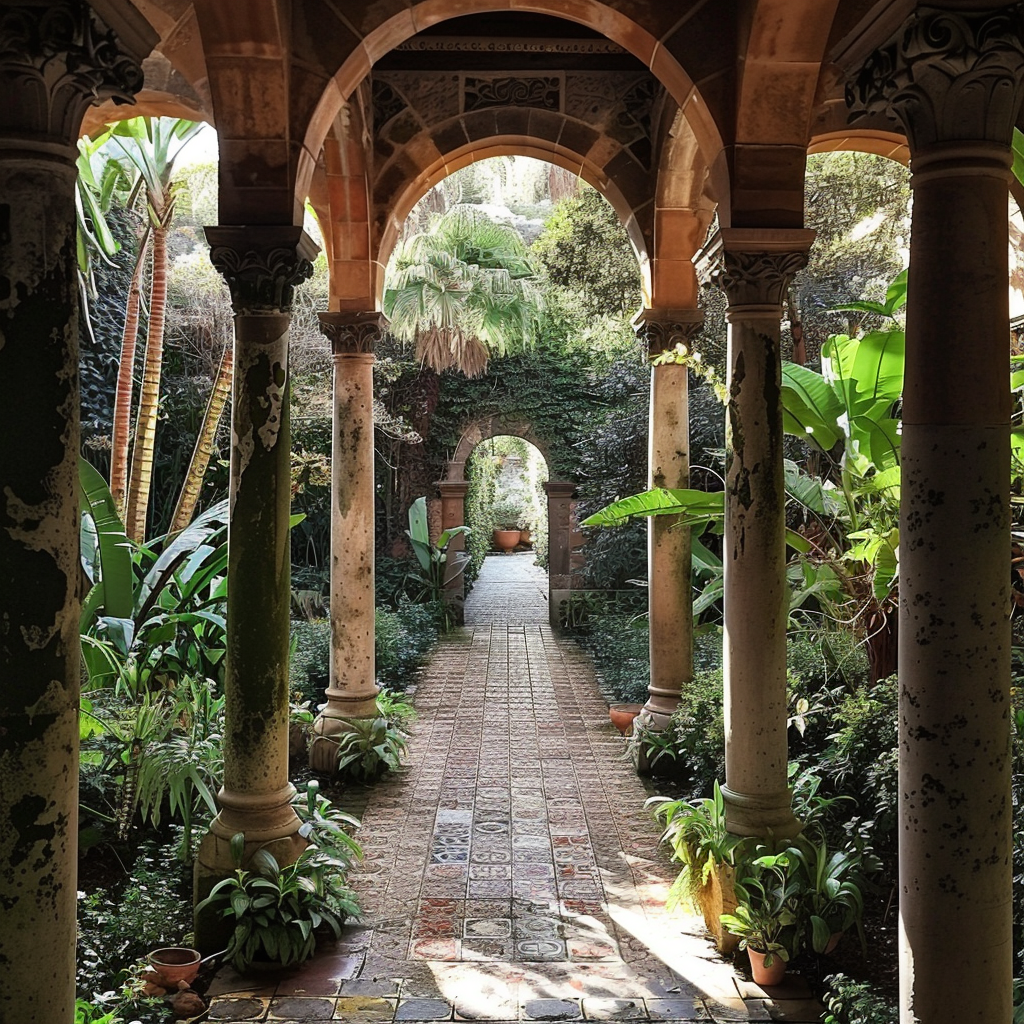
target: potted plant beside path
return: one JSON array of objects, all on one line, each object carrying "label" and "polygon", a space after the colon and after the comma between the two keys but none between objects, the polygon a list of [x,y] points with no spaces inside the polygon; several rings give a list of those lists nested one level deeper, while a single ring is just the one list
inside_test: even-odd
[{"label": "potted plant beside path", "polygon": [[507,498],[492,505],[491,511],[494,523],[493,538],[495,546],[503,552],[511,552],[520,543],[522,523],[525,519],[525,507],[520,503]]}]

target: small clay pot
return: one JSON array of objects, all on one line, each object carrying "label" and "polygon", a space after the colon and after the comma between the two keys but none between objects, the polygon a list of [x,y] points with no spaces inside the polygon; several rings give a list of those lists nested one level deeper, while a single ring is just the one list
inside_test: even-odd
[{"label": "small clay pot", "polygon": [[772,986],[781,984],[785,976],[787,967],[786,961],[776,954],[774,955],[770,966],[766,967],[764,961],[767,954],[758,951],[748,947],[747,951],[749,958],[754,982],[760,985]]},{"label": "small clay pot", "polygon": [[621,734],[625,736],[632,731],[634,721],[645,705],[628,703],[611,705],[609,709],[609,716],[612,723]]},{"label": "small clay pot", "polygon": [[153,951],[148,957],[154,972],[159,976],[161,984],[168,989],[176,989],[180,980],[190,984],[195,978],[199,970],[201,958],[199,951],[184,947],[166,947]]}]

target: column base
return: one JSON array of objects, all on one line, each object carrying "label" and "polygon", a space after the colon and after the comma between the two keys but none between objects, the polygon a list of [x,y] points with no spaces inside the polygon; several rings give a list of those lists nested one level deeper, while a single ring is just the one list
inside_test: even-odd
[{"label": "column base", "polygon": [[649,687],[649,695],[644,707],[641,718],[645,727],[651,732],[664,732],[669,726],[672,715],[679,706],[681,698],[679,691],[665,690],[658,688]]},{"label": "column base", "polygon": [[[248,864],[257,849],[265,849],[282,865],[292,864],[308,844],[300,834],[301,822],[290,804],[297,791],[290,783],[275,794],[253,797],[219,794],[222,809],[201,841],[196,856],[193,878],[194,907],[203,901],[217,882],[232,875],[236,868],[230,849],[231,837],[242,831],[246,838],[242,864]],[[196,915],[194,920],[196,947],[205,955],[224,948],[232,930],[231,922],[215,911]]]},{"label": "column base", "polygon": [[309,768],[317,774],[328,776],[336,773],[338,761],[338,739],[345,733],[351,731],[350,719],[359,718],[363,719],[377,717],[376,690],[371,697],[347,700],[348,707],[331,698],[314,722],[309,743]]},{"label": "column base", "polygon": [[772,794],[756,795],[739,793],[723,785],[721,791],[725,805],[727,831],[735,835],[781,839],[792,838],[802,832],[803,824],[796,819],[792,809],[792,791],[788,789]]}]

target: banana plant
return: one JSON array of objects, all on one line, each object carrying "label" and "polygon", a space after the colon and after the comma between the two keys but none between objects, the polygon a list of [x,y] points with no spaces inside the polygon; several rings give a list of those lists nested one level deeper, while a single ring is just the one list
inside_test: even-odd
[{"label": "banana plant", "polygon": [[419,497],[410,507],[408,513],[409,529],[405,532],[411,544],[421,571],[410,575],[421,586],[419,597],[420,601],[440,601],[443,597],[446,584],[463,573],[471,558],[465,551],[448,551],[449,545],[453,538],[460,535],[467,536],[472,532],[468,526],[457,526],[442,532],[435,544],[430,539],[425,497]]}]

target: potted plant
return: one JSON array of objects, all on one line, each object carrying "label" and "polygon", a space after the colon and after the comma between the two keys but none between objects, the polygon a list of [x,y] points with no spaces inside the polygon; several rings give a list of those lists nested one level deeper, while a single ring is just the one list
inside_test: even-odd
[{"label": "potted plant", "polygon": [[664,822],[666,827],[661,839],[671,845],[674,858],[682,863],[682,868],[671,888],[667,903],[669,910],[685,901],[701,912],[719,950],[728,954],[736,949],[739,940],[723,928],[722,915],[736,908],[735,879],[736,856],[743,839],[727,831],[724,802],[719,785],[716,780],[713,797],[690,802],[655,797],[648,800],[646,805],[654,807],[655,817]]},{"label": "potted plant", "polygon": [[754,982],[763,985],[780,984],[786,972],[786,965],[799,943],[800,906],[802,887],[793,870],[796,862],[794,849],[788,848],[777,854],[762,854],[751,861],[749,867],[754,872],[735,884],[737,905],[732,913],[724,913],[721,918],[722,926],[739,939],[739,947],[748,951]]},{"label": "potted plant", "polygon": [[866,956],[866,942],[863,931],[863,899],[862,888],[865,883],[864,872],[877,870],[878,860],[873,854],[858,847],[830,852],[825,838],[815,841],[806,836],[800,836],[791,848],[802,875],[802,908],[807,920],[810,944],[817,953],[826,954],[833,950],[844,933],[852,927],[856,927]]},{"label": "potted plant", "polygon": [[226,957],[237,972],[244,973],[254,967],[287,967],[306,961],[315,951],[318,931],[325,928],[339,938],[344,918],[358,911],[354,895],[340,880],[347,865],[344,859],[316,846],[306,848],[293,864],[282,867],[266,849],[257,850],[252,859],[254,871],[241,869],[245,843],[244,833],[237,833],[232,838],[230,846],[236,869],[233,875],[217,883],[208,896],[196,909],[217,908],[226,917],[234,920],[234,928],[226,950]]},{"label": "potted plant", "polygon": [[493,537],[495,546],[504,551],[512,551],[520,541],[521,533],[521,526],[525,516],[525,510],[522,504],[506,496],[491,507],[491,513],[494,524]]}]

